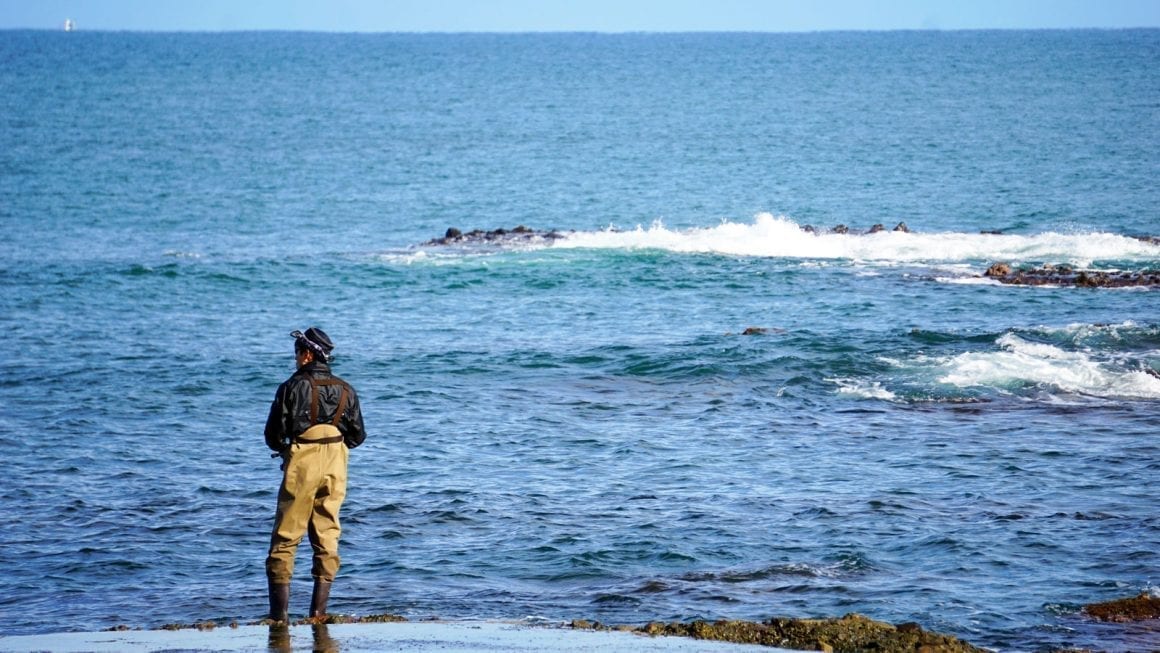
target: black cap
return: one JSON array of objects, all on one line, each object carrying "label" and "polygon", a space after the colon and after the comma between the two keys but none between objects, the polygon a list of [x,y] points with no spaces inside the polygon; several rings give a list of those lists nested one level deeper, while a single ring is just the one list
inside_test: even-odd
[{"label": "black cap", "polygon": [[334,345],[329,336],[323,331],[315,327],[310,327],[304,333],[300,331],[295,331],[290,334],[298,342],[321,356],[325,360],[330,360],[330,352],[334,350]]}]

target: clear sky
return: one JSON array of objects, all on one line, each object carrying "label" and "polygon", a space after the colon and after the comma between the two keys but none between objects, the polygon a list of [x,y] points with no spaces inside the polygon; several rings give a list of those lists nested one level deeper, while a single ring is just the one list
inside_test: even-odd
[{"label": "clear sky", "polygon": [[287,30],[372,32],[481,31],[515,32],[534,31],[742,31],[787,32],[829,30],[1160,27],[1160,0],[310,0],[0,0],[0,29],[19,28],[60,29],[66,18],[73,19],[77,30],[200,31],[241,30]]}]

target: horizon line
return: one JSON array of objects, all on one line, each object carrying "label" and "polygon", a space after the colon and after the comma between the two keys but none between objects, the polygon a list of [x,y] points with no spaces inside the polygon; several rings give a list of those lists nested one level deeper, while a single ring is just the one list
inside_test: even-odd
[{"label": "horizon line", "polygon": [[596,35],[770,34],[875,33],[906,32],[996,32],[1037,31],[1049,32],[1158,30],[1160,25],[1115,26],[1031,27],[949,27],[830,28],[812,29],[763,30],[743,29],[654,29],[600,30],[596,29],[460,30],[419,30],[415,29],[393,30],[349,30],[327,29],[271,28],[176,29],[104,28],[80,29],[74,25],[71,30],[60,27],[0,27],[0,32],[31,31],[39,32],[80,33],[189,34],[276,33],[324,34],[345,35],[495,35],[579,34]]}]

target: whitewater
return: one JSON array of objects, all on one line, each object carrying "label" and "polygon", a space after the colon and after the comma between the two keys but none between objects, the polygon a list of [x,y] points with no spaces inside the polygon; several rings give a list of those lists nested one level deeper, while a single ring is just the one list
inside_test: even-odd
[{"label": "whitewater", "polygon": [[675,252],[810,259],[845,259],[857,262],[894,263],[946,263],[983,261],[1050,262],[1084,267],[1099,263],[1123,262],[1160,265],[1160,244],[1135,237],[1104,232],[1009,234],[951,232],[925,233],[886,229],[873,233],[829,233],[806,230],[790,218],[762,212],[749,224],[726,221],[711,227],[672,230],[659,221],[649,226],[623,231],[613,228],[593,232],[571,233],[552,246],[561,247],[620,249],[663,249]]}]

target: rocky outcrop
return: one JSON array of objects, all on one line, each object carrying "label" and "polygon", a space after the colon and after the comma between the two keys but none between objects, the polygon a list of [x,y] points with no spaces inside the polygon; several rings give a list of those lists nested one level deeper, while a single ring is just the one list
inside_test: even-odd
[{"label": "rocky outcrop", "polygon": [[[520,225],[511,229],[500,228],[492,230],[475,229],[466,233],[455,227],[448,228],[443,237],[432,239],[423,243],[424,246],[448,246],[474,244],[502,244],[514,242],[537,241],[552,241],[566,237],[566,233],[555,230],[543,231]],[[800,227],[803,231],[811,233],[851,234],[860,235],[877,233],[886,231],[886,227],[881,222],[864,231],[853,230],[845,224],[839,224],[824,231],[807,224]],[[905,222],[900,222],[890,231],[909,233],[909,229]]]},{"label": "rocky outcrop", "polygon": [[564,238],[564,234],[555,230],[547,231],[540,231],[520,225],[512,229],[501,228],[488,231],[477,229],[465,233],[454,227],[448,228],[442,238],[438,238],[422,243],[426,246],[442,246],[466,244],[499,244],[524,241],[545,240],[553,240]]},{"label": "rocky outcrop", "polygon": [[[896,625],[875,621],[859,614],[850,614],[838,619],[809,619],[773,618],[760,623],[745,621],[696,621],[689,623],[667,623],[653,622],[631,630],[652,636],[682,636],[698,639],[762,645],[773,647],[841,653],[872,651],[880,653],[983,653],[984,649],[978,648],[951,636],[926,631],[915,622]],[[572,622],[574,628],[611,629],[604,626],[583,621]],[[623,627],[611,627],[615,630],[627,630]]]},{"label": "rocky outcrop", "polygon": [[[850,234],[850,233],[861,234],[872,234],[886,231],[885,225],[879,223],[872,226],[867,231],[852,231],[846,224],[838,224],[826,231],[820,230],[812,225],[807,224],[800,227],[804,232],[815,233]],[[900,222],[891,230],[895,232],[900,232],[909,233],[910,231],[905,222]]]},{"label": "rocky outcrop", "polygon": [[1040,286],[1046,285],[1097,288],[1147,287],[1160,286],[1160,270],[1124,271],[1078,270],[1066,265],[1055,266],[1047,265],[1034,268],[1015,268],[1004,262],[996,262],[987,269],[983,276],[1009,285]]},{"label": "rocky outcrop", "polygon": [[1083,611],[1088,615],[1098,620],[1112,622],[1123,622],[1140,621],[1152,619],[1160,619],[1160,597],[1151,596],[1147,593],[1142,593],[1135,597],[1116,600],[1084,606]]}]

